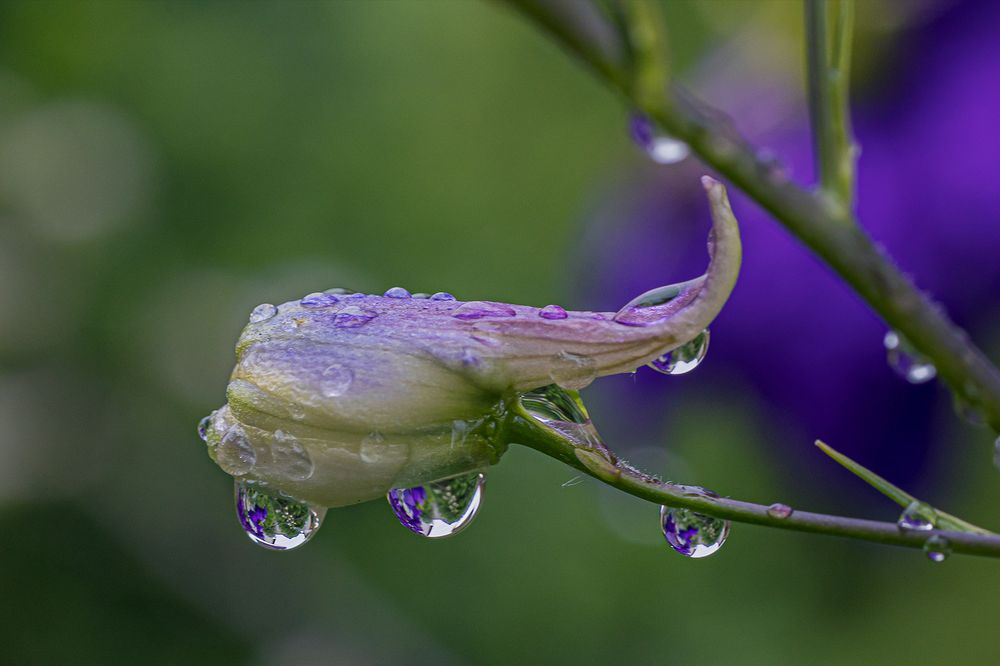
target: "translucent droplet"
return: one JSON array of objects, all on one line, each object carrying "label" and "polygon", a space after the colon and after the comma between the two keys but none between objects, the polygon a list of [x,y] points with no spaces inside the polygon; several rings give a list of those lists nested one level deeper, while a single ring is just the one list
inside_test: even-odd
[{"label": "translucent droplet", "polygon": [[459,420],[454,420],[452,426],[450,447],[453,449],[462,447],[465,443],[470,429],[470,425],[467,421]]},{"label": "translucent droplet", "polygon": [[329,292],[313,292],[304,297],[300,301],[300,305],[304,307],[313,308],[328,307],[336,304],[340,302],[340,296]]},{"label": "translucent droplet", "polygon": [[567,391],[555,385],[550,385],[522,394],[519,398],[519,402],[530,417],[543,426],[556,431],[563,437],[584,448],[604,450],[606,448],[595,428],[578,394],[574,391]]},{"label": "translucent droplet", "polygon": [[339,327],[350,328],[363,326],[376,317],[375,313],[363,309],[355,306],[347,306],[338,311],[335,316],[334,324]]},{"label": "translucent droplet", "polygon": [[698,367],[705,357],[709,346],[710,334],[707,329],[690,341],[666,353],[649,363],[649,367],[663,374],[670,375],[679,375],[684,374]]},{"label": "translucent droplet", "polygon": [[657,134],[653,125],[649,118],[639,113],[634,113],[630,120],[630,133],[634,141],[658,164],[672,164],[682,161],[690,154],[690,148],[683,142],[664,134]]},{"label": "translucent droplet", "polygon": [[320,391],[324,396],[329,398],[338,397],[346,393],[349,389],[354,379],[354,374],[351,369],[341,365],[333,364],[324,369],[320,381]]},{"label": "translucent droplet", "polygon": [[914,531],[928,531],[934,529],[937,521],[937,514],[933,507],[919,501],[913,501],[906,507],[897,520],[897,525],[901,530]]},{"label": "translucent droplet", "polygon": [[375,463],[380,462],[385,440],[384,436],[380,433],[376,431],[368,434],[361,442],[359,449],[359,455],[362,461],[366,463]]},{"label": "translucent droplet", "polygon": [[730,521],[712,517],[686,509],[661,506],[660,513],[661,528],[668,544],[677,552],[687,557],[700,558],[711,555],[720,549],[728,537],[730,529]]},{"label": "translucent droplet", "polygon": [[427,293],[421,292],[417,292],[419,293],[414,293],[410,296],[415,299],[429,299],[431,295]]},{"label": "translucent droplet", "polygon": [[261,323],[274,317],[278,313],[278,309],[275,305],[268,303],[263,303],[254,308],[251,312],[249,318],[249,323],[254,324]]},{"label": "translucent droplet", "polygon": [[410,298],[411,296],[410,292],[406,289],[401,287],[392,287],[383,294],[385,297],[392,298]]},{"label": "translucent droplet", "polygon": [[445,292],[435,292],[430,298],[435,301],[455,301],[456,299],[452,294]]},{"label": "translucent droplet", "polygon": [[558,305],[550,304],[539,310],[539,317],[550,320],[560,320],[565,319],[569,316],[565,309]]},{"label": "translucent droplet", "polygon": [[923,549],[928,558],[933,562],[943,562],[952,552],[951,546],[947,539],[938,535],[932,535],[924,544]]},{"label": "translucent droplet", "polygon": [[704,277],[696,279],[655,288],[644,293],[631,300],[614,315],[613,320],[618,323],[629,326],[644,326],[651,325],[668,318],[693,300],[704,283]]},{"label": "translucent droplet", "polygon": [[314,464],[307,451],[295,437],[278,429],[274,434],[274,443],[271,448],[272,460],[277,472],[291,480],[300,481],[311,477],[314,470]]},{"label": "translucent droplet", "polygon": [[239,476],[245,474],[251,470],[257,461],[256,451],[243,430],[238,424],[228,430],[222,438],[215,452],[217,464],[226,472],[234,476]]},{"label": "translucent droplet", "polygon": [[565,389],[577,390],[587,387],[596,377],[596,363],[593,358],[564,351],[553,357],[549,376],[554,383]]},{"label": "translucent droplet", "polygon": [[928,359],[913,349],[911,345],[896,332],[889,330],[884,337],[884,345],[887,351],[887,361],[891,368],[898,374],[912,384],[920,384],[932,380],[936,375],[936,368]]},{"label": "translucent droplet", "polygon": [[349,289],[343,288],[331,288],[324,290],[324,293],[341,296],[345,296],[350,295],[355,293],[354,291]]},{"label": "translucent droplet", "polygon": [[205,417],[200,420],[197,426],[197,433],[199,437],[202,441],[207,441],[208,434],[211,424],[212,419],[212,415],[210,415]]},{"label": "translucent droplet", "polygon": [[242,527],[251,540],[262,547],[274,550],[289,550],[305,544],[318,530],[327,510],[295,499],[279,491],[275,491],[258,482],[238,479],[235,483],[235,497],[237,516]]},{"label": "translucent droplet", "polygon": [[511,317],[516,316],[516,311],[506,304],[486,301],[471,301],[462,304],[452,312],[452,316],[461,320],[475,320],[488,317]]},{"label": "translucent droplet", "polygon": [[780,503],[774,503],[768,507],[767,512],[768,515],[774,518],[783,519],[790,517],[794,510],[788,505]]},{"label": "translucent droplet", "polygon": [[440,538],[454,535],[466,528],[478,512],[482,499],[485,477],[484,473],[473,473],[410,488],[397,488],[389,491],[387,498],[395,514],[402,524],[415,533],[430,538]]}]

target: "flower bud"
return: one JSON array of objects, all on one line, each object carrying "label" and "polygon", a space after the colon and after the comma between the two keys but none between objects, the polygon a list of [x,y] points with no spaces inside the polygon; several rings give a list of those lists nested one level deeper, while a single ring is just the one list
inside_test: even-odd
[{"label": "flower bud", "polygon": [[722,184],[704,177],[714,222],[709,244],[710,266],[705,275],[688,282],[647,292],[618,312],[568,312],[557,306],[539,308],[486,301],[461,302],[444,293],[420,299],[397,287],[378,297],[328,291],[276,306],[264,304],[255,309],[237,344],[237,362],[227,390],[227,404],[210,417],[206,437],[212,457],[229,474],[264,481],[298,498],[322,506],[341,506],[380,497],[391,488],[410,486],[481,469],[497,461],[508,443],[497,441],[497,410],[505,398],[553,383],[572,389],[581,388],[598,376],[630,371],[697,337],[717,315],[736,282],[741,253],[739,233]]}]

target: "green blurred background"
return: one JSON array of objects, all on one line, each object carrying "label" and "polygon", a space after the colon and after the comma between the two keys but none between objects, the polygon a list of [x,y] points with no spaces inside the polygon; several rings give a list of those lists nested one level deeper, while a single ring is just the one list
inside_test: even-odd
[{"label": "green blurred background", "polygon": [[[421,541],[397,524],[383,501],[330,512],[319,535],[302,550],[278,555],[252,546],[233,516],[231,480],[210,462],[193,428],[199,418],[222,403],[236,337],[251,307],[338,285],[375,293],[398,284],[415,291],[449,290],[461,297],[588,306],[573,290],[582,221],[607,189],[644,158],[627,140],[625,113],[609,93],[505,8],[482,2],[0,2],[0,561],[0,663],[608,663],[883,663],[888,661],[994,663],[999,654],[994,631],[1000,603],[998,564],[966,557],[933,567],[920,554],[737,525],[721,554],[696,562],[671,553],[658,533],[655,508],[586,482],[563,488],[573,472],[526,450],[513,450],[491,474],[483,510],[473,527],[453,541]],[[748,392],[690,381],[672,426],[669,457],[660,441],[629,442],[629,458],[739,497],[842,511],[836,499],[810,496],[808,479],[789,478],[767,445],[787,432],[760,417]],[[769,61],[798,72],[801,15],[796,2],[672,2],[666,4],[678,72],[693,72],[722,43],[767,44]],[[942,503],[957,514],[1000,501],[1000,485],[978,457],[945,462],[950,485]],[[895,13],[869,8],[885,20],[859,37],[859,60],[892,44]],[[598,424],[611,407],[597,399],[590,408]],[[958,425],[941,438],[968,439]]]}]

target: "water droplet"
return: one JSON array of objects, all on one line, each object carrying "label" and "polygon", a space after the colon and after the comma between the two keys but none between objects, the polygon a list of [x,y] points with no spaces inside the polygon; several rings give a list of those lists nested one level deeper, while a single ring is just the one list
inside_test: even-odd
[{"label": "water droplet", "polygon": [[197,431],[199,438],[203,441],[207,441],[208,433],[211,425],[212,419],[212,415],[210,415],[205,417],[200,420],[197,426]]},{"label": "water droplet", "polygon": [[569,316],[565,309],[558,305],[550,304],[541,309],[538,314],[542,318],[550,320],[560,320],[565,319]]},{"label": "water droplet", "polygon": [[311,477],[314,470],[313,461],[306,450],[293,435],[278,430],[274,434],[274,443],[271,448],[273,463],[279,472],[290,480],[301,481]]},{"label": "water droplet", "polygon": [[670,375],[679,375],[687,373],[699,366],[705,357],[708,350],[710,335],[707,329],[690,341],[666,353],[649,363],[649,367],[663,374]]},{"label": "water droplet", "polygon": [[455,301],[456,299],[452,294],[445,292],[435,292],[430,298],[435,301]]},{"label": "water droplet", "polygon": [[410,298],[411,296],[410,292],[406,289],[401,287],[392,287],[384,293],[384,297],[391,298],[397,298],[401,299]]},{"label": "water droplet", "polygon": [[215,452],[217,464],[226,472],[232,475],[237,476],[245,474],[251,470],[257,461],[256,451],[240,425],[234,425],[223,436]]},{"label": "water droplet", "polygon": [[324,290],[324,293],[341,296],[345,296],[354,294],[355,292],[352,290],[344,288],[332,288]]},{"label": "water droplet", "polygon": [[402,524],[415,533],[430,538],[440,538],[454,535],[466,528],[478,512],[482,499],[485,477],[484,473],[473,473],[410,488],[396,488],[389,491],[387,498],[395,514]]},{"label": "water droplet", "polygon": [[343,308],[336,313],[334,321],[335,326],[347,328],[360,327],[367,323],[376,317],[375,313],[360,308],[355,306],[349,306]]},{"label": "water droplet", "polygon": [[704,282],[704,277],[655,288],[637,296],[620,309],[614,316],[613,320],[618,323],[629,326],[645,326],[654,324],[671,316],[694,299]]},{"label": "water droplet", "polygon": [[452,316],[461,320],[476,320],[488,317],[511,317],[516,316],[516,311],[506,304],[486,301],[471,301],[462,304],[452,312]]},{"label": "water droplet", "polygon": [[359,450],[359,455],[362,461],[366,463],[378,463],[381,459],[385,438],[381,433],[375,431],[368,434],[361,442]]},{"label": "water droplet", "polygon": [[915,500],[906,507],[897,520],[897,525],[901,530],[916,531],[928,531],[934,529],[937,521],[937,514],[934,508],[922,502]]},{"label": "water droplet", "polygon": [[553,357],[552,362],[552,367],[549,374],[552,381],[564,389],[577,390],[584,388],[590,384],[596,378],[596,363],[593,358],[586,356],[563,351]]},{"label": "water droplet", "polygon": [[453,449],[462,447],[464,445],[467,438],[470,427],[468,422],[461,420],[454,420],[452,426],[450,448]]},{"label": "water droplet", "polygon": [[340,300],[339,296],[329,292],[313,292],[304,297],[300,301],[300,305],[304,307],[314,308],[327,307],[337,304]]},{"label": "water droplet", "polygon": [[928,558],[933,562],[943,562],[951,554],[952,550],[950,544],[947,539],[938,535],[932,535],[924,544],[923,549]]},{"label": "water droplet", "polygon": [[774,503],[767,508],[767,514],[773,518],[782,519],[790,517],[794,510],[788,505],[780,503]]},{"label": "water droplet", "polygon": [[687,509],[661,506],[660,513],[661,528],[668,544],[677,552],[687,557],[696,558],[706,557],[718,551],[726,541],[730,531],[730,521],[712,517]]},{"label": "water droplet", "polygon": [[345,366],[335,364],[327,367],[323,372],[320,381],[320,391],[326,397],[331,398],[340,396],[346,393],[352,384],[354,377],[353,371]]},{"label": "water droplet", "polygon": [[249,323],[254,324],[261,323],[274,317],[278,312],[278,308],[272,304],[268,303],[263,303],[254,308],[251,312],[249,318]]},{"label": "water droplet", "polygon": [[518,401],[530,417],[540,424],[555,431],[578,446],[586,448],[603,450],[606,448],[596,430],[578,394],[566,391],[555,385],[550,385],[522,394]]},{"label": "water droplet", "polygon": [[242,527],[251,540],[262,547],[274,550],[288,550],[303,545],[317,532],[327,509],[312,506],[266,486],[258,482],[246,480],[237,480],[234,487],[237,516]]},{"label": "water droplet", "polygon": [[936,368],[928,359],[913,349],[911,345],[898,333],[890,330],[885,334],[884,345],[887,351],[887,361],[891,368],[898,374],[912,384],[921,384],[929,381],[936,376]]},{"label": "water droplet", "polygon": [[419,293],[414,293],[412,294],[412,298],[417,299],[428,299],[430,298],[430,294],[422,292],[417,292]]},{"label": "water droplet", "polygon": [[649,118],[639,113],[633,113],[630,120],[630,133],[633,140],[639,146],[658,164],[672,164],[682,161],[691,153],[689,147],[683,142],[665,134],[658,134]]}]

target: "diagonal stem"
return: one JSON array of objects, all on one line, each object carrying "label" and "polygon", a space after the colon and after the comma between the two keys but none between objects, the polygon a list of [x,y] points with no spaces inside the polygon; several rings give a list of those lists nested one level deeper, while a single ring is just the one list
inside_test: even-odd
[{"label": "diagonal stem", "polygon": [[[668,133],[687,143],[695,154],[735,184],[839,274],[889,326],[900,332],[915,348],[933,362],[941,379],[966,403],[983,414],[985,421],[1000,433],[1000,372],[931,298],[919,290],[861,228],[845,206],[831,206],[829,198],[806,190],[776,175],[771,164],[759,157],[754,147],[737,134],[724,115],[695,100],[678,87],[664,85],[663,97],[657,104],[643,105],[635,98],[632,78],[626,67],[625,46],[612,40],[619,34],[607,23],[602,30],[593,28],[594,17],[607,21],[593,5],[582,0],[499,0],[520,10],[572,53],[585,62],[632,107],[642,110]],[[578,7],[591,9],[586,21],[565,19]],[[587,37],[590,33],[601,34],[600,42]]]}]

